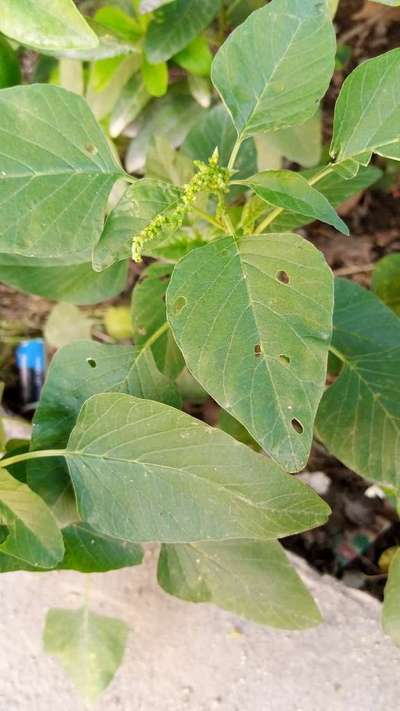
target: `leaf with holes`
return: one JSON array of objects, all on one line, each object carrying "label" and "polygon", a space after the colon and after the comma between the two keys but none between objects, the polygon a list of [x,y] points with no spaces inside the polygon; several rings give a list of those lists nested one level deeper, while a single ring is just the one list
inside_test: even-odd
[{"label": "leaf with holes", "polygon": [[400,159],[400,83],[398,79],[400,68],[400,49],[394,49],[382,55],[364,62],[353,71],[344,82],[335,108],[334,131],[330,152],[337,162],[352,158],[365,165],[369,162],[372,152],[388,158]]},{"label": "leaf with holes", "polygon": [[328,514],[328,507],[312,490],[282,471],[279,467],[222,432],[166,405],[121,394],[111,393],[92,397],[84,404],[75,427],[70,436],[65,454],[76,494],[80,516],[96,529],[109,535],[136,542],[157,541],[172,543],[214,539],[250,538],[268,540],[321,524]]},{"label": "leaf with holes", "polygon": [[32,85],[7,89],[0,92],[0,134],[2,138],[0,153],[0,201],[2,205],[2,219],[0,229],[0,251],[32,257],[61,258],[67,263],[75,261],[88,262],[92,249],[101,234],[108,196],[114,183],[124,174],[115,161],[104,136],[83,98],[54,86]]},{"label": "leaf with holes", "polygon": [[331,225],[344,234],[349,235],[349,231],[346,225],[339,217],[332,206],[323,194],[311,186],[305,178],[299,174],[286,170],[261,172],[241,181],[252,188],[258,197],[272,205],[283,209],[289,212],[301,214],[312,220],[319,220]]},{"label": "leaf with holes", "polygon": [[95,48],[98,44],[97,36],[91,29],[77,9],[72,0],[51,0],[51,10],[47,0],[2,0],[0,20],[0,31],[18,42],[42,51],[75,49],[79,50]]},{"label": "leaf with holes", "polygon": [[319,102],[326,92],[334,69],[335,51],[335,36],[326,6],[318,0],[273,0],[268,5],[256,11],[238,28],[232,32],[215,57],[212,69],[212,80],[232,116],[238,135],[242,138],[259,133],[276,130],[303,123],[315,113]]},{"label": "leaf with holes", "polygon": [[64,553],[64,548],[61,533],[51,512],[39,496],[30,490],[28,486],[13,478],[4,468],[0,468],[0,528],[6,527],[6,536],[0,545],[0,553],[28,563],[35,567],[48,568],[55,567],[62,558]]},{"label": "leaf with holes", "polygon": [[324,388],[328,350],[331,334],[333,299],[332,275],[321,253],[300,237],[290,234],[279,234],[264,239],[260,236],[245,238],[238,242],[232,237],[223,238],[189,254],[176,266],[167,294],[167,314],[177,342],[193,375],[222,407],[243,424],[262,447],[288,471],[298,471],[305,465],[311,446],[314,418]]},{"label": "leaf with holes", "polygon": [[317,422],[317,433],[329,450],[347,466],[368,479],[398,488],[400,484],[400,319],[372,294],[351,281],[338,279],[336,283],[333,340],[334,353],[342,360],[343,364],[339,377],[326,391],[319,408]]},{"label": "leaf with holes", "polygon": [[162,588],[172,595],[191,602],[211,602],[234,613],[259,623],[282,629],[304,629],[315,626],[322,621],[315,603],[287,558],[279,542],[239,541],[201,542],[188,545],[163,545],[158,566],[158,580]]},{"label": "leaf with holes", "polygon": [[83,696],[88,702],[93,703],[102,692],[109,685],[122,661],[127,639],[128,629],[125,623],[118,619],[97,615],[84,607],[76,610],[58,609],[51,609],[47,614],[43,638],[45,651],[49,654],[58,658],[61,664]]}]

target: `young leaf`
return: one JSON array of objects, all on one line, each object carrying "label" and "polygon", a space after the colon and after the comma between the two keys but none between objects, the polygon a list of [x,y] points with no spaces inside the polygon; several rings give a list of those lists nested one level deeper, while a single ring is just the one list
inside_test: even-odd
[{"label": "young leaf", "polygon": [[251,538],[268,540],[321,524],[326,518],[328,507],[313,491],[283,472],[277,465],[232,439],[228,435],[163,404],[115,393],[94,396],[85,403],[70,437],[65,454],[76,494],[81,517],[99,531],[134,542],[157,541],[172,543],[214,539]]},{"label": "young leaf", "polygon": [[98,532],[85,523],[75,523],[62,530],[65,548],[65,556],[57,568],[68,570],[74,570],[84,573],[104,572],[141,564],[143,559],[143,549],[139,545],[108,536]]},{"label": "young leaf", "polygon": [[150,64],[144,56],[143,60],[141,70],[143,80],[145,88],[151,96],[160,97],[166,94],[168,87],[168,68],[166,62],[161,62],[157,64]]},{"label": "young leaf", "polygon": [[161,551],[158,568],[158,581],[162,588],[172,595],[191,602],[210,602],[241,616],[262,624],[285,629],[305,629],[319,624],[321,620],[318,608],[294,569],[289,562],[279,542],[239,541],[203,542],[186,545],[164,545]]},{"label": "young leaf", "polygon": [[225,237],[189,254],[176,266],[167,294],[167,308],[168,318],[189,370],[218,403],[243,424],[262,447],[288,471],[298,471],[306,464],[311,445],[314,419],[324,387],[333,308],[333,286],[331,273],[321,253],[299,236],[291,234],[271,235],[263,240],[260,236],[241,239],[238,244],[233,237]]},{"label": "young leaf", "polygon": [[400,607],[399,603],[400,595],[400,550],[398,550],[391,562],[389,570],[389,576],[385,587],[384,596],[383,615],[382,619],[384,631],[389,635],[397,646],[400,646]]},{"label": "young leaf", "polygon": [[32,257],[60,257],[70,264],[74,258],[86,263],[101,233],[108,196],[114,183],[123,173],[116,163],[105,138],[83,98],[54,86],[32,85],[6,89],[0,92],[0,134],[2,138],[0,153],[0,201],[3,205],[0,232],[0,251]]},{"label": "young leaf", "polygon": [[61,664],[85,699],[92,704],[110,683],[122,661],[127,639],[128,629],[125,623],[118,619],[97,615],[84,607],[76,610],[58,609],[51,609],[47,614],[43,638],[45,651],[49,654],[58,658]]},{"label": "young leaf", "polygon": [[[141,353],[140,349],[124,346],[113,346],[87,341],[72,344],[61,349],[52,360],[33,423],[31,450],[62,448],[66,445],[82,404],[91,396],[101,392],[126,392],[154,399],[159,399],[179,406],[180,400],[175,387],[157,369],[149,352]],[[27,464],[29,485],[36,491],[53,507],[69,488],[70,482],[64,459],[58,458],[32,460]]]},{"label": "young leaf", "polygon": [[345,80],[335,107],[334,132],[330,153],[338,162],[353,158],[363,164],[367,164],[373,152],[388,158],[400,159],[400,128],[400,85],[398,78],[400,67],[400,49],[394,49],[382,55],[364,62],[355,69]]},{"label": "young leaf", "polygon": [[201,4],[196,0],[173,0],[175,1],[156,10],[154,18],[149,27],[145,41],[145,51],[150,63],[156,63],[166,61],[178,53],[202,32],[211,22],[218,12],[220,7],[220,0],[201,0]]},{"label": "young leaf", "polygon": [[372,287],[377,296],[400,317],[400,254],[394,253],[384,257],[376,263],[372,277]]},{"label": "young leaf", "polygon": [[[151,265],[141,273],[141,278],[132,293],[132,319],[135,341],[138,346],[143,345],[167,320],[166,314],[165,297],[170,277],[173,271],[173,265],[155,263]],[[184,365],[184,360],[175,342],[170,329],[151,346],[158,369],[170,377],[174,378],[181,372]]]},{"label": "young leaf", "polygon": [[188,45],[173,57],[173,61],[194,76],[205,77],[209,76],[212,62],[212,55],[206,38],[202,36],[198,36]]},{"label": "young leaf", "polygon": [[335,51],[335,35],[326,5],[318,0],[273,0],[270,4],[256,11],[230,35],[215,57],[212,69],[212,80],[232,116],[237,132],[241,138],[261,132],[271,131],[302,123],[314,114],[320,100],[326,92],[334,69]]},{"label": "young leaf", "polygon": [[2,255],[0,255],[0,280],[5,283],[27,293],[38,295],[48,299],[79,305],[95,304],[118,295],[124,288],[127,278],[128,263],[124,262],[114,265],[100,274],[94,271],[91,264],[85,264],[58,266],[31,266],[28,259],[28,266],[24,266],[24,257],[9,255],[7,261],[14,260],[14,265],[2,265]]},{"label": "young leaf", "polygon": [[141,232],[152,220],[155,216],[172,209],[176,206],[181,196],[181,190],[168,183],[149,179],[143,179],[128,187],[117,205],[108,216],[101,238],[94,251],[93,260],[94,268],[99,271],[105,269],[115,262],[131,257],[133,238]]},{"label": "young leaf", "polygon": [[286,170],[278,171],[265,171],[252,176],[242,181],[247,185],[249,185],[260,198],[274,206],[306,216],[312,220],[319,220],[331,225],[344,234],[349,235],[349,231],[345,223],[341,220],[332,206],[322,193],[312,187],[304,177],[297,173]]},{"label": "young leaf", "polygon": [[51,512],[39,496],[30,490],[28,486],[13,478],[4,468],[0,468],[0,527],[7,527],[5,540],[0,544],[0,553],[24,561],[36,567],[47,568],[53,568],[63,558],[64,550],[62,536]]},{"label": "young leaf", "polygon": [[335,301],[333,342],[334,352],[343,362],[342,371],[333,385],[328,388],[321,402],[317,419],[317,433],[330,451],[350,468],[368,479],[397,487],[400,482],[400,320],[370,292],[350,281],[338,279],[335,285]]},{"label": "young leaf", "polygon": [[0,31],[18,42],[40,50],[81,49],[88,49],[95,48],[98,43],[98,38],[85,21],[72,0],[52,0],[50,8],[48,0],[2,0],[0,19]]}]

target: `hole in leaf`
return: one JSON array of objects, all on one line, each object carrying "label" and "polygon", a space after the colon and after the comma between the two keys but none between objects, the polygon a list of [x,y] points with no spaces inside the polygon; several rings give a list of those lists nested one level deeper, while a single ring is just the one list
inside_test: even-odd
[{"label": "hole in leaf", "polygon": [[288,284],[289,282],[289,276],[287,272],[283,270],[282,270],[277,273],[277,277],[278,281],[284,284]]},{"label": "hole in leaf", "polygon": [[287,365],[290,364],[290,357],[286,355],[282,354],[279,355],[279,359],[283,364]]},{"label": "hole in leaf", "polygon": [[180,296],[176,301],[174,305],[175,314],[179,314],[186,305],[187,301],[186,297],[182,296]]},{"label": "hole in leaf", "polygon": [[87,358],[86,361],[91,368],[95,368],[97,367],[97,363],[95,359],[91,358]]},{"label": "hole in leaf", "polygon": [[291,424],[293,428],[298,434],[301,434],[305,431],[304,430],[303,426],[300,421],[295,418],[294,417],[291,421]]},{"label": "hole in leaf", "polygon": [[262,355],[262,346],[260,344],[256,344],[254,348],[254,352],[257,358],[258,357]]}]

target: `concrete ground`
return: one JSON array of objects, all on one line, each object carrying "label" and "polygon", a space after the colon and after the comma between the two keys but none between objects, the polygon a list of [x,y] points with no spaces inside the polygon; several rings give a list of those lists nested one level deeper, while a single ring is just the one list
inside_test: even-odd
[{"label": "concrete ground", "polygon": [[[379,626],[380,604],[369,596],[347,588],[331,578],[320,577],[299,563],[303,576],[317,599],[326,621],[320,628],[300,633],[274,631],[245,621],[209,605],[190,605],[168,596],[157,588],[154,576],[155,560],[150,553],[143,567],[92,577],[93,607],[100,612],[125,618],[131,627],[128,649],[123,665],[112,684],[94,708],[99,711],[397,711],[400,706],[400,653],[383,634]],[[84,711],[84,707],[73,687],[55,661],[41,651],[41,634],[46,611],[50,607],[79,606],[84,588],[83,576],[75,573],[57,572],[45,574],[11,573],[0,577],[0,711]]]}]

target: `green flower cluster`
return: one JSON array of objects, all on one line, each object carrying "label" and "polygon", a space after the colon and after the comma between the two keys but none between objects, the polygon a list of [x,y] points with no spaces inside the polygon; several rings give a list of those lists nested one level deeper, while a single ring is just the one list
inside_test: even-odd
[{"label": "green flower cluster", "polygon": [[167,229],[179,229],[182,225],[187,214],[193,206],[199,193],[204,192],[215,194],[218,200],[217,215],[224,209],[224,196],[229,190],[229,182],[232,174],[229,170],[218,165],[219,159],[218,149],[216,149],[207,164],[201,161],[194,161],[197,172],[188,184],[184,185],[182,189],[182,195],[177,205],[171,210],[156,216],[140,234],[134,237],[132,247],[132,257],[135,262],[141,262],[144,243],[155,238],[163,231]]}]

